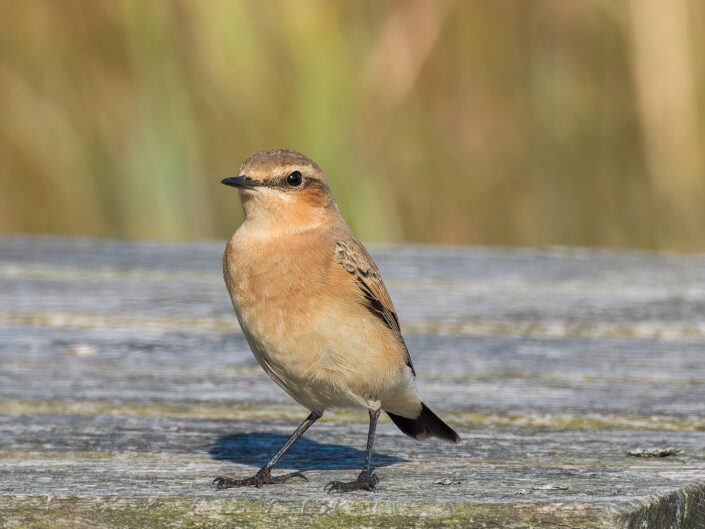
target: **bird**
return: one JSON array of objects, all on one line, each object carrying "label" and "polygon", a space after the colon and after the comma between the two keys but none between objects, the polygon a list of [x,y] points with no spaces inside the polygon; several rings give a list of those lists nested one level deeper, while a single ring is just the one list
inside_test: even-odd
[{"label": "bird", "polygon": [[369,415],[369,427],[363,467],[357,478],[349,482],[331,481],[323,489],[328,492],[375,491],[379,480],[371,461],[378,418],[383,410],[402,432],[419,441],[432,436],[452,443],[460,442],[458,434],[423,403],[416,389],[416,373],[401,331],[396,311],[375,262],[343,219],[321,168],[307,156],[292,150],[272,149],[253,154],[242,165],[237,176],[225,178],[221,183],[238,189],[245,217],[227,243],[223,256],[223,275],[240,327],[259,365],[279,386],[310,413],[284,444],[254,476],[240,479],[221,476],[214,479],[216,489],[308,481],[300,471],[274,477],[270,471],[293,443],[330,408],[365,408]]}]

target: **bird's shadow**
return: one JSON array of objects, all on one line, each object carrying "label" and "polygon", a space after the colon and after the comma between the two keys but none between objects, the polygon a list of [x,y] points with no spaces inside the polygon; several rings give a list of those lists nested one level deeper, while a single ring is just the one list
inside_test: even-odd
[{"label": "bird's shadow", "polygon": [[[289,468],[301,470],[357,469],[362,466],[365,451],[338,444],[322,443],[304,438],[300,438],[291,447],[277,464],[277,468]],[[213,459],[227,461],[257,467],[261,467],[268,462],[271,457],[287,440],[289,436],[271,432],[253,432],[222,436],[210,447],[209,453]],[[375,467],[382,467],[407,460],[393,456],[374,452],[371,464]]]}]

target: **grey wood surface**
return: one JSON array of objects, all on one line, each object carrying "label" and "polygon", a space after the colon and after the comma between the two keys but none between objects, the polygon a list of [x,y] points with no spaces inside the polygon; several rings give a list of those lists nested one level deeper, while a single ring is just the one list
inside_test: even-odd
[{"label": "grey wood surface", "polygon": [[[322,490],[328,480],[354,478],[362,460],[367,426],[364,412],[340,410],[325,415],[276,467],[304,470],[310,482],[217,492],[210,484],[216,475],[246,476],[254,472],[307,414],[258,368],[236,323],[219,270],[223,243],[167,244],[55,238],[0,238],[0,527],[524,527],[705,528],[705,257],[555,248],[532,250],[390,246],[371,248],[393,298],[418,375],[418,388],[425,401],[464,437],[460,445],[408,440],[388,421],[381,422],[374,460],[381,481],[377,492],[330,496]],[[669,448],[674,453],[665,457],[637,457],[627,454]]]}]

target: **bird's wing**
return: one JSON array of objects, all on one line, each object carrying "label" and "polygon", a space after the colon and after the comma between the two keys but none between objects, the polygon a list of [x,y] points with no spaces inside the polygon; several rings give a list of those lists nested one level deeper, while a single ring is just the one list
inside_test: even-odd
[{"label": "bird's wing", "polygon": [[397,334],[398,338],[406,353],[406,362],[415,376],[415,371],[409,354],[402,336],[398,319],[392,302],[376,265],[364,246],[355,239],[350,239],[345,241],[340,240],[336,242],[335,254],[336,260],[353,278],[360,292],[360,303],[383,322],[385,326]]}]

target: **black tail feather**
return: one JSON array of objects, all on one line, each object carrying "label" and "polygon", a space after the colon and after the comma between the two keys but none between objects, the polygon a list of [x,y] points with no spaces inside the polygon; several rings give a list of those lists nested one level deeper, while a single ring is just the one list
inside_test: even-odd
[{"label": "black tail feather", "polygon": [[418,418],[414,419],[409,419],[401,416],[386,412],[397,427],[403,432],[409,436],[417,440],[423,440],[431,436],[433,436],[445,441],[457,443],[461,440],[458,434],[429,409],[426,405],[422,403],[422,410]]}]

